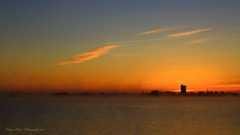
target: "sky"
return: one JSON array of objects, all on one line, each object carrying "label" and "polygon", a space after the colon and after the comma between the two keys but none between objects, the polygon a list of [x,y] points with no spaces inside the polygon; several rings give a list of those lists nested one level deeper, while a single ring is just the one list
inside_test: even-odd
[{"label": "sky", "polygon": [[5,0],[0,2],[0,43],[1,47],[0,52],[0,92],[104,92],[112,93],[119,92],[135,93],[144,92],[151,92],[152,90],[167,91],[179,91],[181,84],[188,86],[186,90],[190,92],[207,91],[240,91],[240,0],[180,0],[140,0],[136,1],[132,0],[45,0],[38,1],[26,0]]}]

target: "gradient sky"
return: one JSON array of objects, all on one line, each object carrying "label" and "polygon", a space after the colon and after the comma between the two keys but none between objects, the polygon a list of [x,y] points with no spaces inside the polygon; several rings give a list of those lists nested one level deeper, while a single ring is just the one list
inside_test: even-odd
[{"label": "gradient sky", "polygon": [[136,1],[132,0],[43,0],[39,1],[27,0],[2,0],[0,3],[0,43],[1,47],[0,60],[1,65],[0,69],[0,92],[37,92],[41,91],[48,92],[58,92],[62,91],[71,92],[143,92],[141,91],[149,92],[156,89],[164,91],[179,90],[181,84],[187,85],[188,90],[196,91],[209,89],[211,91],[240,91],[240,0],[234,0],[140,0]]}]

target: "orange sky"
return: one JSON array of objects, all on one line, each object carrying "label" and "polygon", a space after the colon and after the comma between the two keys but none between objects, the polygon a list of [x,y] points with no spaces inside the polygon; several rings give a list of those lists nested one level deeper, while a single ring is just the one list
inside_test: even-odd
[{"label": "orange sky", "polygon": [[57,1],[51,2],[47,1],[43,1],[42,5],[35,2],[27,2],[23,3],[19,2],[14,5],[7,1],[2,3],[1,10],[2,21],[0,22],[1,30],[1,38],[0,43],[2,47],[0,55],[1,68],[0,73],[0,92],[37,92],[41,91],[46,92],[78,92],[121,92],[138,93],[143,91],[148,92],[152,90],[171,91],[179,90],[181,84],[186,85],[188,91],[206,91],[207,89],[211,91],[240,91],[240,35],[239,2],[228,2],[220,0],[218,7],[207,2],[183,2],[174,6],[170,1],[164,7],[160,1],[151,2],[135,3],[124,1],[120,2],[113,1],[108,3],[103,1],[101,5],[88,2],[84,3],[69,0],[67,5]]}]

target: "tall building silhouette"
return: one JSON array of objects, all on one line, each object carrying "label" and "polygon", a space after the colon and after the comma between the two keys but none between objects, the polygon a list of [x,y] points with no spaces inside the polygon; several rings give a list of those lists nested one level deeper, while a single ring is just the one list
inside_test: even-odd
[{"label": "tall building silhouette", "polygon": [[181,83],[181,93],[184,93],[185,95],[186,91],[186,85],[182,85]]}]

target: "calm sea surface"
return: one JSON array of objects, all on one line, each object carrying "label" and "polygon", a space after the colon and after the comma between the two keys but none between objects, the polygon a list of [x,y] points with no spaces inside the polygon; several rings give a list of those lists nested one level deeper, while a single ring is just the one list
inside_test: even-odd
[{"label": "calm sea surface", "polygon": [[[104,134],[117,135],[119,134],[124,135],[133,134],[137,135],[141,134],[172,135],[186,134],[193,135],[197,134],[220,135],[240,135],[240,97],[171,97],[169,98],[163,97],[143,98],[145,97],[133,98],[112,98],[108,97],[104,98],[86,98],[79,96],[81,97],[0,97],[0,134],[3,135],[7,134],[16,135],[40,134],[41,135],[75,135],[94,134],[99,135]],[[44,129],[44,131],[24,131],[25,128],[32,129]],[[6,128],[13,129],[20,129],[23,131],[6,131]]]}]

